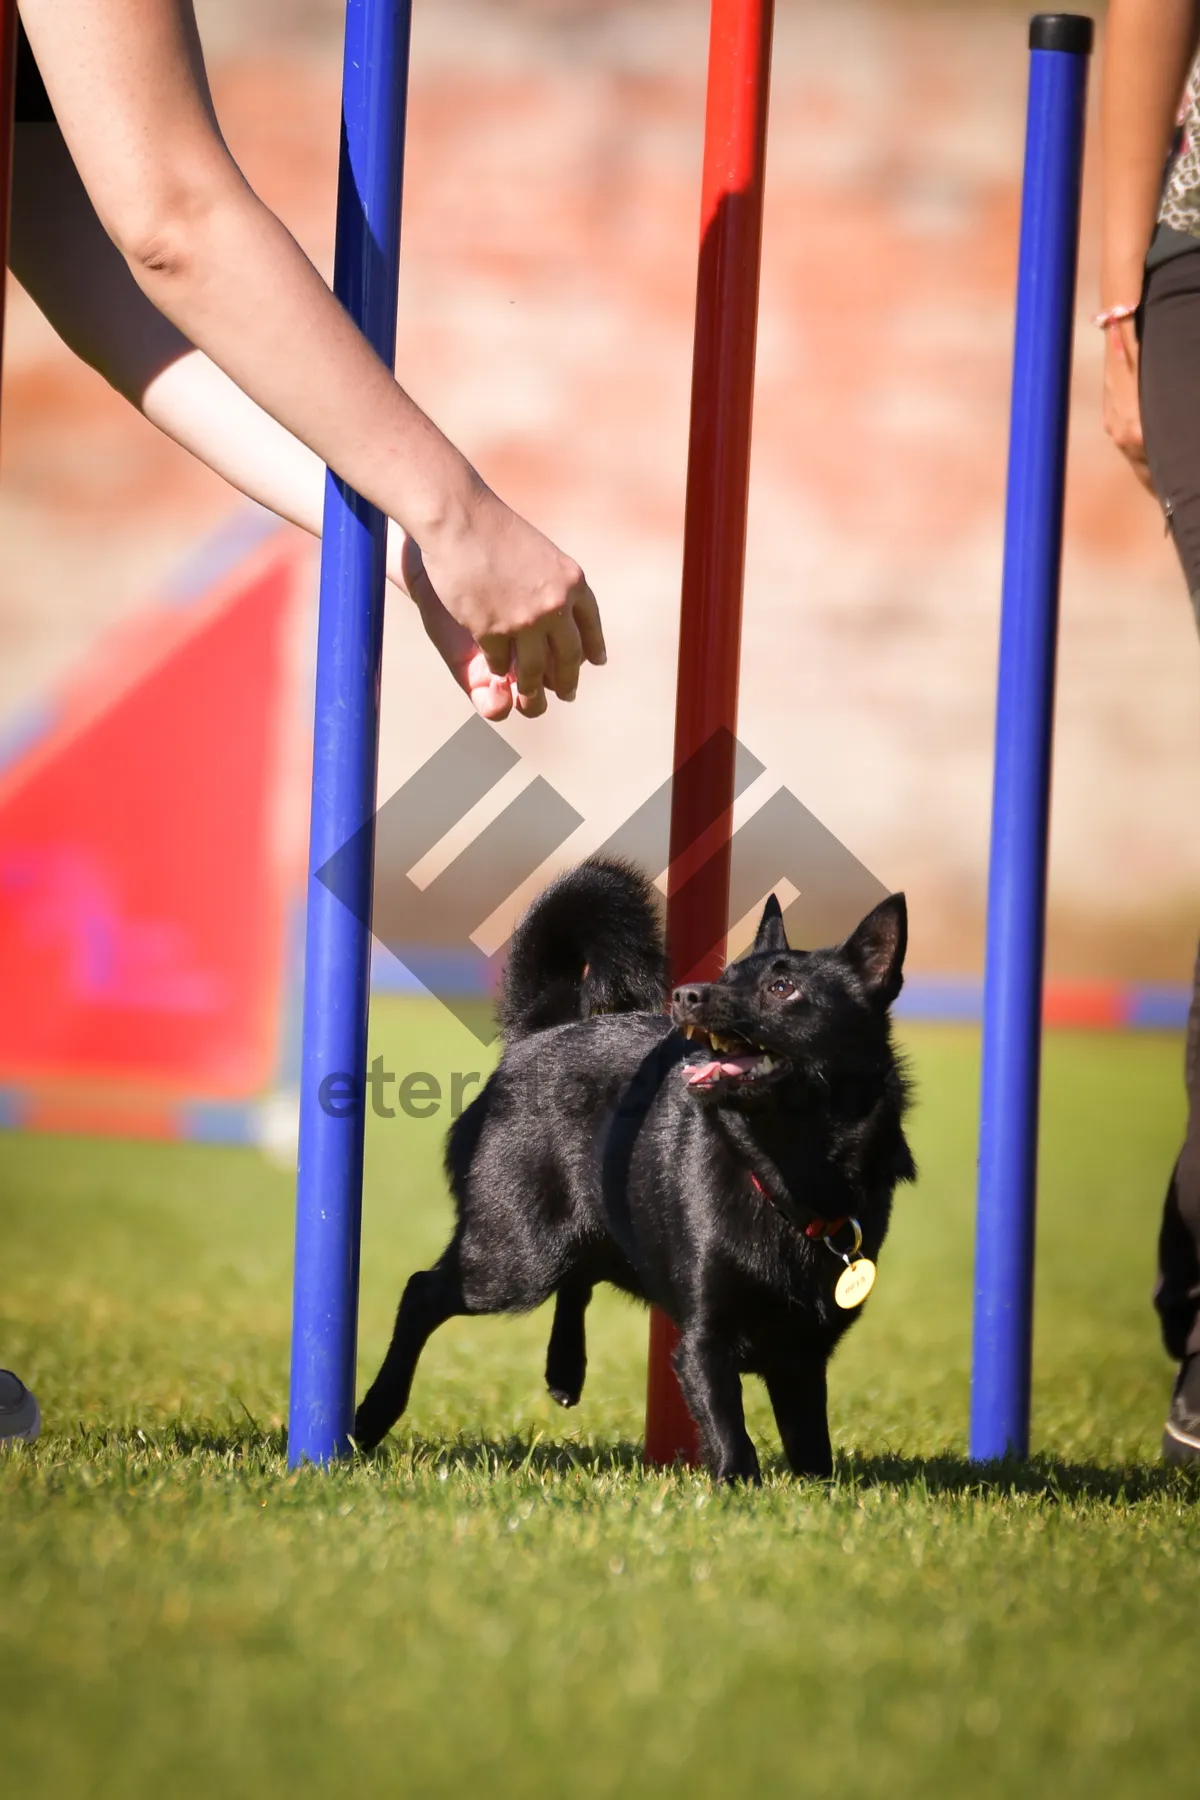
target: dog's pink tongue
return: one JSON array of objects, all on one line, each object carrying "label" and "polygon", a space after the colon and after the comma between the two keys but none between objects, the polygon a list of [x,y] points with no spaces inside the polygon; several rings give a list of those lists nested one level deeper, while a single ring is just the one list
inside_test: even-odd
[{"label": "dog's pink tongue", "polygon": [[722,1075],[733,1077],[748,1072],[757,1060],[755,1054],[745,1054],[712,1061],[708,1063],[689,1066],[685,1072],[685,1079],[688,1085],[703,1085],[716,1080]]},{"label": "dog's pink tongue", "polygon": [[706,1064],[687,1065],[683,1071],[685,1083],[689,1085],[698,1085],[705,1084],[716,1079],[720,1072],[719,1064],[714,1061]]}]

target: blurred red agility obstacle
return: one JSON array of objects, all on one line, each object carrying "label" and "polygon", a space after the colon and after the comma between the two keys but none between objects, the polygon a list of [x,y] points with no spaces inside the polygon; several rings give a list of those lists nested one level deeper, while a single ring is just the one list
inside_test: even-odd
[{"label": "blurred red agility obstacle", "polygon": [[285,1080],[286,1014],[294,993],[304,858],[306,745],[300,701],[299,614],[311,558],[296,534],[245,516],[222,539],[193,566],[192,589],[113,633],[88,658],[78,678],[20,722],[0,751],[0,1123],[8,1127],[244,1141],[270,1141],[275,1115],[263,1109]]},{"label": "blurred red agility obstacle", "polygon": [[[728,921],[734,768],[767,120],[774,0],[712,0],[677,688],[668,908],[668,940],[672,983],[713,979],[723,967]],[[652,1465],[700,1459],[697,1435],[670,1361],[678,1337],[672,1322],[656,1310],[651,1316],[645,1454]],[[695,754],[716,736],[717,766]],[[697,870],[697,851],[708,855]],[[719,809],[717,824],[704,829]]]}]

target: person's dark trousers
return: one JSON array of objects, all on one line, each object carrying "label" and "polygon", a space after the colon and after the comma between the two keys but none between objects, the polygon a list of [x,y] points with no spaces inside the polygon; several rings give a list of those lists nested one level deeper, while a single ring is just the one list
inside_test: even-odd
[{"label": "person's dark trousers", "polygon": [[1188,1025],[1185,1058],[1185,1078],[1188,1101],[1188,1117],[1185,1140],[1168,1187],[1159,1238],[1158,1273],[1153,1298],[1160,1317],[1164,1342],[1169,1355],[1178,1362],[1200,1350],[1200,957],[1198,953]]},{"label": "person's dark trousers", "polygon": [[[1147,273],[1140,322],[1141,348],[1140,372],[1142,421],[1150,470],[1183,568],[1192,602],[1200,625],[1200,243],[1196,250],[1174,258]],[[1160,1232],[1158,1271],[1154,1297],[1168,1354],[1178,1362],[1200,1350],[1200,955],[1198,951],[1186,1042],[1185,1071],[1188,1117],[1185,1140],[1169,1184]],[[1200,666],[1196,683],[1200,702]]]}]

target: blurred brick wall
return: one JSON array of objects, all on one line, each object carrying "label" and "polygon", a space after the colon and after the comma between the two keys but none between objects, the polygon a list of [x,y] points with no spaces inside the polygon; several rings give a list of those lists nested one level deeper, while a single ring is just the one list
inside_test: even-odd
[{"label": "blurred brick wall", "polygon": [[[915,961],[929,969],[978,963],[986,858],[1008,372],[1025,73],[1024,9],[1003,6],[780,3],[772,107],[743,671],[742,737],[881,878],[911,895]],[[398,363],[404,381],[503,494],[581,557],[605,609],[610,667],[585,681],[578,704],[508,735],[589,820],[572,851],[603,836],[669,768],[707,17],[702,0],[635,0],[613,5],[417,0]],[[1136,488],[1098,427],[1100,338],[1085,322],[1095,303],[1095,151],[1089,162],[1070,476],[1054,823],[1052,960],[1057,970],[1183,978],[1200,909],[1198,657],[1189,607],[1154,507]],[[142,423],[62,350],[23,296],[12,290],[0,494],[0,707],[10,707],[82,652],[107,621],[142,604],[179,555],[241,503]],[[205,0],[198,7],[223,126],[248,175],[327,273],[331,258],[340,22],[335,0],[241,6]],[[381,784],[388,792],[464,717],[464,706],[398,602],[389,616]]]}]

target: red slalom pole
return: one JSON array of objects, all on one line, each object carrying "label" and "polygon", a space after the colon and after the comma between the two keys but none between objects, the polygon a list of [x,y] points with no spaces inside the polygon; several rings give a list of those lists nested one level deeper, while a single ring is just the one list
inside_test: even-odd
[{"label": "red slalom pole", "polygon": [[14,120],[17,0],[0,0],[0,382],[2,384],[6,271],[8,262],[12,176],[12,163]]},{"label": "red slalom pole", "polygon": [[[668,891],[668,938],[672,983],[714,979],[723,965],[728,924],[731,826],[763,201],[764,166],[774,0],[712,0],[686,504]],[[671,1366],[677,1331],[665,1314],[651,1315],[645,1451],[648,1464],[699,1461],[698,1437]],[[703,835],[708,852],[703,879],[688,881],[683,859]],[[724,803],[719,824],[706,836],[714,782]],[[694,754],[722,732],[715,778],[712,759]]]}]

